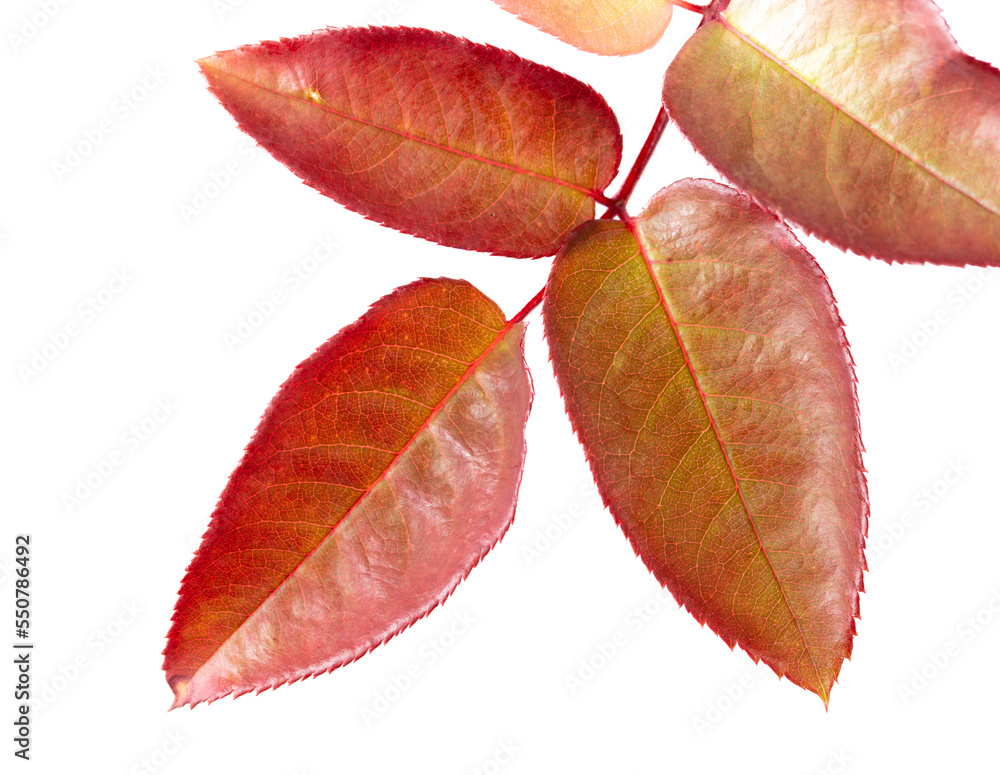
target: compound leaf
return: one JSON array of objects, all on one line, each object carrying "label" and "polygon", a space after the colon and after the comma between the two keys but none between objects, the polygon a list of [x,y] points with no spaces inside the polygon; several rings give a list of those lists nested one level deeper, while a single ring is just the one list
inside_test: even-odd
[{"label": "compound leaf", "polygon": [[659,41],[671,19],[673,6],[668,0],[494,0],[502,7],[529,23],[583,50],[603,55],[624,55],[635,54],[649,49]]},{"label": "compound leaf", "polygon": [[555,253],[573,227],[594,216],[595,201],[606,201],[602,191],[615,178],[622,153],[618,122],[603,98],[580,81],[502,50],[441,33],[409,28],[334,29],[220,53],[199,62],[213,92],[244,130],[313,188],[363,215],[393,228],[450,246],[519,257],[534,257]]},{"label": "compound leaf", "polygon": [[640,218],[630,222],[594,221],[580,227],[555,260],[544,302],[545,333],[571,421],[584,447],[603,498],[644,563],[690,612],[726,640],[827,701],[844,659],[850,656],[862,582],[868,511],[852,361],[835,302],[821,269],[784,226],[733,190],[707,181],[683,181],[658,194]]},{"label": "compound leaf", "polygon": [[673,119],[713,165],[767,206],[829,242],[862,255],[903,262],[1000,265],[1000,72],[967,56],[958,47],[935,5],[925,0],[734,0],[718,3],[713,19],[696,31],[667,71],[663,100]]},{"label": "compound leaf", "polygon": [[164,667],[177,707],[277,686],[336,668],[359,657],[404,629],[442,602],[507,530],[513,516],[524,455],[524,428],[533,393],[522,355],[523,324],[507,324],[497,306],[466,282],[422,279],[385,297],[301,364],[277,394],[222,495],[200,547],[184,578],[168,639]]}]

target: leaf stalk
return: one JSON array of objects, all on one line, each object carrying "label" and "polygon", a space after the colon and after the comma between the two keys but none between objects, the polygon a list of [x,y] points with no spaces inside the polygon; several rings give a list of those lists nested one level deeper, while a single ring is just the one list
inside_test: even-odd
[{"label": "leaf stalk", "polygon": [[617,218],[627,219],[626,205],[646,168],[669,122],[669,118],[665,108],[661,105],[653,126],[638,156],[620,190],[608,206],[609,210],[602,215],[602,219]]},{"label": "leaf stalk", "polygon": [[[669,117],[662,104],[653,125],[640,152],[618,194],[612,198],[602,197],[597,200],[608,208],[600,219],[609,219],[618,218],[624,221],[630,220],[625,207],[646,168],[669,122]],[[528,302],[526,306],[509,321],[508,325],[512,326],[523,321],[544,300],[547,284]]]},{"label": "leaf stalk", "polygon": [[702,6],[687,2],[684,0],[668,0],[672,5],[703,15],[707,12],[709,6]]},{"label": "leaf stalk", "polygon": [[508,322],[508,328],[523,321],[543,300],[547,286],[546,285],[529,301],[527,305]]}]

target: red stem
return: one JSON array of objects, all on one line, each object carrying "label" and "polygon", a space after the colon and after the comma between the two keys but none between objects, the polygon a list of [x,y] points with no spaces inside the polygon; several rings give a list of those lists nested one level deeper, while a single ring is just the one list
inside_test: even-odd
[{"label": "red stem", "polygon": [[703,15],[709,6],[701,6],[681,0],[669,0],[670,3],[678,7]]},{"label": "red stem", "polygon": [[669,118],[665,109],[661,106],[653,126],[639,154],[619,192],[613,199],[602,219],[627,216],[625,208],[634,190],[646,168],[669,122]]},{"label": "red stem", "polygon": [[[669,118],[664,107],[661,106],[653,126],[640,152],[618,194],[611,199],[601,196],[596,200],[609,208],[601,217],[603,219],[620,218],[628,221],[628,215],[625,208],[638,182],[645,170],[669,122]],[[508,328],[521,322],[543,301],[547,286],[541,289],[522,310],[515,315],[508,323]],[[685,7],[690,5],[683,3]]]},{"label": "red stem", "polygon": [[508,328],[522,321],[540,304],[544,297],[546,288],[544,286],[527,305],[508,322]]}]

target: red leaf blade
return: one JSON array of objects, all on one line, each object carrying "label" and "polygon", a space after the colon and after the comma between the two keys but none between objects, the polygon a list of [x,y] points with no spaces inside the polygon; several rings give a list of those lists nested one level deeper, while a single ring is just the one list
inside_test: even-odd
[{"label": "red leaf blade", "polygon": [[862,578],[867,505],[852,362],[832,295],[820,268],[783,226],[736,192],[708,181],[681,181],[657,195],[641,217],[628,224],[600,220],[582,226],[555,260],[545,300],[544,319],[553,362],[571,421],[585,449],[602,496],[647,567],[700,622],[709,624],[730,646],[736,645],[827,701],[843,660],[850,655]]},{"label": "red leaf blade", "polygon": [[606,102],[588,86],[572,78],[499,49],[441,33],[405,28],[341,28],[225,52],[199,62],[212,91],[245,131],[309,185],[346,206],[387,226],[453,247],[521,257],[553,254],[573,227],[593,216],[596,202],[617,173],[622,147],[617,121]]},{"label": "red leaf blade", "polygon": [[661,38],[672,17],[673,5],[667,0],[630,0],[624,3],[619,0],[494,0],[502,7],[525,21],[582,50],[605,55],[627,55],[639,53],[653,47]]},{"label": "red leaf blade", "polygon": [[931,0],[733,0],[691,38],[669,68],[664,87],[664,105],[693,144],[721,172],[772,210],[843,249],[891,261],[1000,265],[1000,72],[963,54]]},{"label": "red leaf blade", "polygon": [[530,380],[522,357],[523,324],[507,324],[497,306],[466,282],[423,279],[377,302],[364,316],[332,338],[298,368],[277,394],[221,497],[205,537],[184,578],[165,652],[164,670],[175,695],[175,707],[270,688],[336,668],[355,659],[412,624],[442,602],[506,531],[512,519],[524,456],[524,426],[531,403]]}]

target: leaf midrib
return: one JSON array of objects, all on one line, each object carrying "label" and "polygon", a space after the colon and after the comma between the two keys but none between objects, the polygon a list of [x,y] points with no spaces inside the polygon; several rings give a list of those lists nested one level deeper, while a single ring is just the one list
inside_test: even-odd
[{"label": "leaf midrib", "polygon": [[953,182],[945,173],[918,159],[915,154],[902,147],[896,141],[886,137],[837,100],[821,90],[818,86],[767,50],[763,45],[730,23],[724,14],[720,14],[717,20],[724,28],[732,33],[743,42],[758,52],[766,59],[779,67],[839,111],[891,148],[899,155],[941,183],[982,208],[994,216],[1000,217],[1000,210],[995,209],[980,199],[978,195],[962,188],[957,182]]},{"label": "leaf midrib", "polygon": [[444,152],[518,174],[537,179],[576,191],[604,205],[609,205],[610,201],[601,192],[549,175],[519,166],[484,157],[476,153],[445,145],[400,129],[386,126],[354,116],[320,103],[273,89],[213,66],[203,59],[199,64],[224,76],[285,99],[304,103],[352,122],[392,134],[412,142],[420,143]]},{"label": "leaf midrib", "polygon": [[469,380],[474,377],[475,373],[487,356],[491,354],[519,322],[507,322],[497,333],[494,339],[470,365],[444,397],[430,412],[425,420],[404,445],[386,465],[384,470],[358,497],[329,529],[326,535],[318,541],[314,547],[306,553],[297,565],[289,571],[283,580],[275,586],[259,604],[243,618],[242,622],[231,631],[218,645],[211,654],[204,659],[193,672],[189,679],[189,685],[203,668],[212,661],[223,647],[235,637],[279,591],[284,585],[288,583],[333,536],[343,523],[352,515],[355,510],[389,474],[450,401],[456,392]]},{"label": "leaf midrib", "polygon": [[754,514],[748,503],[742,487],[742,482],[733,463],[708,400],[708,395],[702,386],[677,322],[658,277],[655,272],[651,258],[635,223],[629,219],[625,223],[637,244],[638,250],[657,293],[660,304],[665,313],[683,358],[685,367],[691,377],[721,453],[725,461],[729,473],[756,540],[772,574],[781,596],[796,627],[797,631],[817,677],[817,687],[822,693],[821,698],[826,701],[827,688],[797,615],[793,609],[780,577],[760,534],[754,519]]}]

